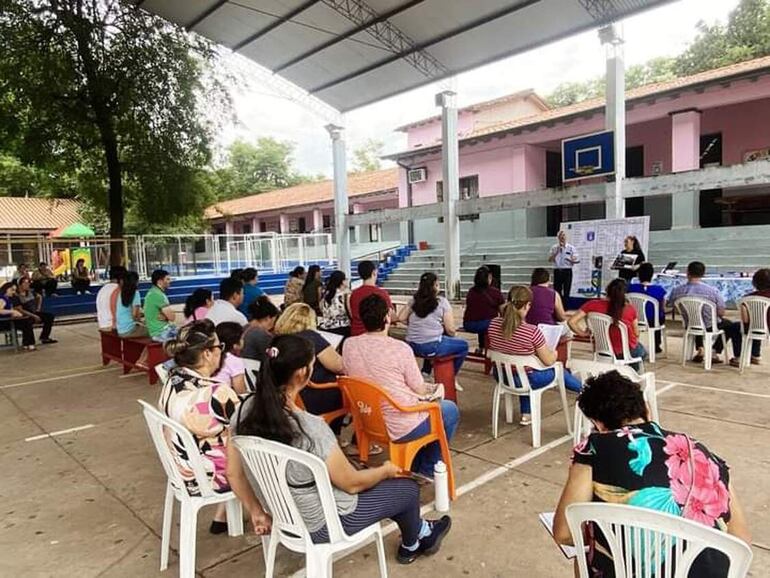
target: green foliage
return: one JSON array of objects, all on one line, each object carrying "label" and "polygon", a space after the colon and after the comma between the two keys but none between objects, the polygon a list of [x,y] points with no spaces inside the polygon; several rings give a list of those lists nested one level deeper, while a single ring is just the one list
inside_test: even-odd
[{"label": "green foliage", "polygon": [[[727,25],[698,23],[698,36],[681,55],[671,58],[655,58],[643,64],[629,67],[626,72],[626,88],[631,89],[653,83],[662,82],[770,54],[770,0],[742,0],[730,14]],[[600,77],[581,82],[570,82],[559,85],[546,99],[550,106],[561,107],[604,95],[605,77]]]},{"label": "green foliage", "polygon": [[370,138],[364,143],[353,151],[353,172],[358,173],[364,173],[379,170],[381,167],[380,159],[384,145],[382,141]]}]

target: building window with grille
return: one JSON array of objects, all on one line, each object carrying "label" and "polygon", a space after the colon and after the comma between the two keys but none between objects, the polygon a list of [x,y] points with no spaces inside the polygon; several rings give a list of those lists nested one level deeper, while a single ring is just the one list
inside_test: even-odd
[{"label": "building window with grille", "polygon": [[[479,197],[478,175],[473,175],[459,178],[459,200],[465,200]],[[437,203],[443,203],[444,199],[443,190],[443,181],[437,181],[436,185]],[[477,214],[459,216],[459,220],[464,221],[476,221],[480,216]],[[438,222],[443,223],[443,217],[439,217]]]}]

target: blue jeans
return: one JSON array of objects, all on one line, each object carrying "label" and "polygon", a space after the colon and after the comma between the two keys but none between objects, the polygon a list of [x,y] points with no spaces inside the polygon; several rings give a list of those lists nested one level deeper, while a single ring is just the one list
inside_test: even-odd
[{"label": "blue jeans", "polygon": [[[528,378],[531,389],[540,389],[550,384],[555,378],[555,369],[546,369],[544,370],[534,370],[528,373]],[[578,393],[582,390],[582,383],[567,370],[565,368],[564,373],[565,389]],[[520,409],[522,414],[531,414],[531,409],[529,396],[519,396]],[[514,380],[517,386],[521,384],[517,373],[514,373]],[[507,377],[504,376],[504,381],[507,385]],[[495,367],[495,380],[497,378]]]},{"label": "blue jeans", "polygon": [[479,347],[480,349],[485,350],[487,333],[492,320],[477,320],[475,321],[465,321],[463,326],[466,331],[477,334]]},{"label": "blue jeans", "polygon": [[[425,358],[432,357],[455,356],[453,362],[455,375],[457,376],[468,354],[468,344],[464,339],[446,336],[442,336],[440,340],[435,342],[418,344],[413,342],[408,342],[416,355]],[[423,366],[422,372],[426,373],[431,373],[432,369],[432,365],[429,359],[424,359]]]},{"label": "blue jeans", "polygon": [[164,343],[170,340],[175,339],[178,333],[179,328],[176,325],[170,324],[165,327],[161,333],[157,335],[152,337],[152,340],[157,342]]},{"label": "blue jeans", "polygon": [[[411,465],[411,470],[427,476],[432,477],[434,466],[441,458],[441,450],[438,442],[432,442],[421,448]],[[447,441],[451,440],[456,430],[459,420],[459,410],[454,402],[447,400],[441,400],[440,404],[441,408],[442,418]],[[427,435],[430,431],[430,420],[426,419],[409,433],[395,441],[404,442],[416,440]]]}]

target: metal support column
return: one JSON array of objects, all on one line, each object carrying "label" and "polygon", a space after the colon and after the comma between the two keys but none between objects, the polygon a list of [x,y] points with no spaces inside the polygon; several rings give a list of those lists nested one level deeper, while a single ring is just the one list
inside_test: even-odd
[{"label": "metal support column", "polygon": [[448,299],[452,300],[460,298],[460,255],[459,220],[457,215],[456,206],[459,199],[459,164],[458,137],[457,133],[458,113],[455,100],[456,93],[452,91],[445,91],[436,95],[436,105],[442,107],[442,151],[443,209],[445,236],[445,292]]},{"label": "metal support column", "polygon": [[625,217],[625,201],[623,197],[623,182],[625,178],[626,136],[625,75],[623,40],[621,31],[617,24],[612,24],[599,30],[600,39],[605,48],[606,54],[606,110],[605,115],[606,129],[614,132],[614,147],[615,169],[614,182],[607,182],[606,215],[608,219]]},{"label": "metal support column", "polygon": [[351,257],[350,236],[347,218],[349,209],[348,204],[346,157],[344,134],[344,127],[330,124],[325,127],[330,134],[332,141],[334,188],[335,234],[336,240],[338,269],[344,273],[349,279],[351,274],[350,267]]}]

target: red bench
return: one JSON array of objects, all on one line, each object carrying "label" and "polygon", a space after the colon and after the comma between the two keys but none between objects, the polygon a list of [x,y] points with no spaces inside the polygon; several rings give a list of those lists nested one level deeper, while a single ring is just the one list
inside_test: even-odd
[{"label": "red bench", "polygon": [[[150,386],[158,383],[158,376],[154,369],[157,364],[162,363],[168,359],[162,344],[147,337],[135,338],[122,338],[115,332],[101,331],[101,354],[103,366],[113,361],[123,365],[123,373],[128,374],[133,369],[147,373]],[[146,360],[139,364],[140,359],[145,349],[147,353]]]},{"label": "red bench", "polygon": [[455,385],[454,356],[432,356],[428,357],[416,356],[416,359],[427,360],[432,364],[435,383],[441,383],[444,387],[444,398],[457,403],[457,397]]}]

